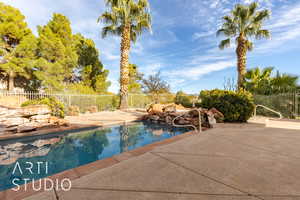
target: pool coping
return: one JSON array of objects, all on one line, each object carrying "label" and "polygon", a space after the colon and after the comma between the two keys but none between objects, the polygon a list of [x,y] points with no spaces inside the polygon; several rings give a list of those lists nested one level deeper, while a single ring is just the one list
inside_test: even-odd
[{"label": "pool coping", "polygon": [[95,128],[100,127],[102,126],[90,125],[71,125],[67,127],[59,127],[47,128],[43,130],[39,130],[28,132],[12,134],[7,135],[7,134],[0,135],[0,141],[4,141],[16,139],[29,137],[40,136],[50,134],[56,132],[70,131],[74,130],[78,130],[87,128],[91,128],[95,127]]},{"label": "pool coping", "polygon": [[39,136],[46,135],[58,132],[71,131],[79,131],[83,129],[92,128],[90,129],[98,128],[109,127],[119,125],[126,123],[128,124],[140,121],[139,119],[135,119],[137,120],[133,120],[125,121],[127,120],[122,121],[118,121],[106,124],[100,124],[98,123],[81,125],[83,124],[71,124],[68,126],[63,126],[47,128],[39,130],[21,133],[9,134],[10,135],[6,134],[0,135],[0,142],[5,141],[23,138]]},{"label": "pool coping", "polygon": [[[190,131],[188,132],[174,136],[170,138],[160,141],[132,150],[101,160],[96,161],[88,164],[64,171],[45,178],[56,180],[62,181],[63,179],[68,178],[71,180],[75,180],[99,170],[110,167],[114,165],[132,158],[137,157],[150,151],[157,147],[173,143],[187,137],[198,134],[200,134],[194,131]],[[44,192],[44,190],[37,191],[33,190],[31,182],[27,184],[20,186],[20,191],[16,192],[11,189],[5,190],[0,192],[0,200],[19,200],[35,195],[39,193]]]}]

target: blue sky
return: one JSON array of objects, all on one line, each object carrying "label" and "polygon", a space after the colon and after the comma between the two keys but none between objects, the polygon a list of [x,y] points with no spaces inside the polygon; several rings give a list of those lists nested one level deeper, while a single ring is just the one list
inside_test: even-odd
[{"label": "blue sky", "polygon": [[[254,0],[149,0],[153,19],[153,29],[152,34],[146,33],[133,45],[130,60],[140,67],[140,71],[146,74],[150,74],[160,71],[164,79],[168,81],[173,91],[183,90],[189,93],[198,93],[201,89],[223,88],[224,79],[236,78],[236,60],[234,46],[222,51],[218,49],[218,42],[223,38],[216,38],[215,33],[222,21],[222,16],[227,15],[235,3],[250,3]],[[100,56],[105,68],[110,70],[109,80],[113,83],[109,90],[113,92],[118,92],[119,65],[119,47],[120,39],[116,37],[101,38],[100,34],[102,25],[96,22],[97,18],[105,9],[104,0],[62,0],[58,1],[48,0],[0,0],[3,2],[19,8],[25,16],[30,27],[36,32],[36,25],[45,25],[55,11],[65,15],[71,20],[74,33],[79,32],[95,41],[100,52]],[[268,40],[255,41],[255,48],[248,56],[248,68],[259,66],[261,67],[273,66],[282,72],[300,75],[300,0],[257,0],[263,8],[269,8],[272,12],[272,18],[265,24],[272,34],[272,39]]]}]

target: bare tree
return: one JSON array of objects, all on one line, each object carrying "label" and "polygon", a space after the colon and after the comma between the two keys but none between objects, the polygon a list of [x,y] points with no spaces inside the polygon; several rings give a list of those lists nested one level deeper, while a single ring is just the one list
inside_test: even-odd
[{"label": "bare tree", "polygon": [[157,73],[153,75],[149,75],[148,78],[142,80],[142,86],[144,90],[144,92],[149,93],[155,94],[168,93],[170,92],[170,87],[168,83],[162,79],[162,78],[159,71]]}]

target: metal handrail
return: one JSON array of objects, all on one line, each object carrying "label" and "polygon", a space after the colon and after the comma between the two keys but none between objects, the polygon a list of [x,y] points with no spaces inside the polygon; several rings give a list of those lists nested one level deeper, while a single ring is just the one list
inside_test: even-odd
[{"label": "metal handrail", "polygon": [[274,110],[266,106],[262,105],[256,105],[254,111],[254,117],[258,116],[257,115],[257,108],[260,107],[261,107],[278,115],[281,120],[283,117],[281,113]]},{"label": "metal handrail", "polygon": [[[195,131],[200,133],[201,132],[202,132],[201,117],[201,108],[199,109],[193,109],[183,113],[180,115],[176,117],[172,120],[172,125],[176,127],[192,127],[196,130]],[[188,125],[179,125],[175,124],[175,120],[192,111],[194,110],[198,111],[199,115],[198,117],[199,119],[198,118],[199,122],[199,129],[198,131],[197,127],[192,124]]]}]

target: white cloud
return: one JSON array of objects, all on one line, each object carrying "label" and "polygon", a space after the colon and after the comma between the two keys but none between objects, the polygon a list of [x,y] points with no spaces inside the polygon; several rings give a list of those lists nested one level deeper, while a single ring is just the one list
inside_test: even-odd
[{"label": "white cloud", "polygon": [[[294,5],[286,7],[274,13],[273,18],[270,23],[265,27],[270,30],[272,36],[271,40],[265,40],[257,43],[258,48],[255,51],[255,53],[265,54],[266,53],[272,53],[278,51],[282,52],[291,49],[298,48],[299,43],[297,42],[300,37],[300,3]],[[291,41],[295,41],[294,44],[289,44],[287,49],[286,44]]]},{"label": "white cloud", "polygon": [[210,31],[206,32],[197,32],[193,34],[192,38],[195,40],[202,39],[203,37],[207,37],[210,36],[210,37],[216,34],[216,31]]},{"label": "white cloud", "polygon": [[219,54],[206,55],[200,56],[193,56],[191,60],[189,60],[191,61],[186,63],[189,65],[199,65],[199,63],[211,62],[215,61],[226,60],[230,57],[226,55],[221,55],[220,51]]},{"label": "white cloud", "polygon": [[204,75],[209,74],[213,72],[223,70],[227,68],[230,68],[235,66],[235,60],[228,60],[224,61],[220,61],[206,64],[200,64],[199,66],[193,67],[186,67],[182,69],[174,71],[170,71],[168,74],[169,76],[174,77],[179,77],[187,79],[194,79],[194,80],[198,79]]},{"label": "white cloud", "polygon": [[147,75],[152,75],[156,73],[161,70],[162,66],[162,64],[160,63],[150,63],[152,64],[148,64],[144,66],[140,66],[140,71],[146,75],[149,76]]}]

